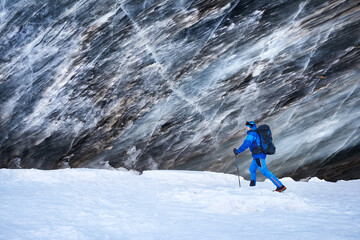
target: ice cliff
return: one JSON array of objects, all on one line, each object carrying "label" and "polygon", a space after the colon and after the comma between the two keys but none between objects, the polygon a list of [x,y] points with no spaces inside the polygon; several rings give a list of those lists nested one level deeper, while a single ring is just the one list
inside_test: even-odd
[{"label": "ice cliff", "polygon": [[[67,167],[102,167],[106,165],[140,170],[151,169],[188,169],[236,173],[232,148],[239,146],[245,136],[245,120],[255,120],[259,124],[266,123],[272,127],[277,154],[268,157],[268,167],[280,177],[289,176],[298,179],[315,176],[329,180],[360,178],[360,5],[358,1],[310,1],[284,0],[280,1],[200,0],[196,1],[116,0],[66,0],[56,1],[0,0],[0,167],[53,169]],[[247,176],[251,155],[247,153],[240,156],[241,176]]]}]

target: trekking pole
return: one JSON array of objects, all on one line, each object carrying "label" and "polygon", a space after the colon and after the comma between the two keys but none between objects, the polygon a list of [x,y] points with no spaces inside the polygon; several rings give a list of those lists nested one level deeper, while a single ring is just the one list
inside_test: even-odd
[{"label": "trekking pole", "polygon": [[239,184],[239,188],[241,188],[241,186],[239,172],[238,164],[237,155],[235,155],[236,157],[236,162],[237,172]]}]

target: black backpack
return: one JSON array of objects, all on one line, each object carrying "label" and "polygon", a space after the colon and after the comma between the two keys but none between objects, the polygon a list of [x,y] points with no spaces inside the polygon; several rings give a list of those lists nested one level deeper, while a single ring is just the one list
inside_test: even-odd
[{"label": "black backpack", "polygon": [[255,154],[263,153],[269,155],[275,154],[276,150],[275,146],[274,146],[271,132],[270,127],[267,125],[261,125],[255,130],[253,131],[257,132],[260,137],[260,146],[257,146],[256,141],[255,143],[256,147],[255,148],[254,147],[252,152]]}]

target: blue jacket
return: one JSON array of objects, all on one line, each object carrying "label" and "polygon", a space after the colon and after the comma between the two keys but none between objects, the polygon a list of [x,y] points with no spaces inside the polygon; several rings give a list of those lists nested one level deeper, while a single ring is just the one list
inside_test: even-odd
[{"label": "blue jacket", "polygon": [[[257,129],[257,127],[255,126],[249,131],[247,131],[247,136],[243,143],[237,150],[238,153],[243,153],[241,152],[245,151],[248,147],[252,153],[253,148],[256,146],[255,143],[259,146],[260,146],[260,137],[256,131],[252,131]],[[264,159],[266,158],[266,154],[262,153],[258,154],[253,154],[253,158],[255,159],[257,158]]]}]

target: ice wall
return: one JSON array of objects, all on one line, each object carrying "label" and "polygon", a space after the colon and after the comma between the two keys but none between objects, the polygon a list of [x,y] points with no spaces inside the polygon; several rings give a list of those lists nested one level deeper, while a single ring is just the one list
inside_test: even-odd
[{"label": "ice wall", "polygon": [[[356,1],[230,1],[185,1],[80,0],[76,1],[16,1],[0,0],[0,167],[33,168],[50,169],[68,167],[125,167],[131,169],[191,169],[236,173],[232,149],[240,145],[245,136],[244,121],[251,120],[271,125],[278,154],[268,157],[268,167],[280,177],[289,176],[298,179],[315,176],[329,180],[360,178],[360,4]],[[249,153],[239,156],[241,175],[247,176],[251,157]]]}]

